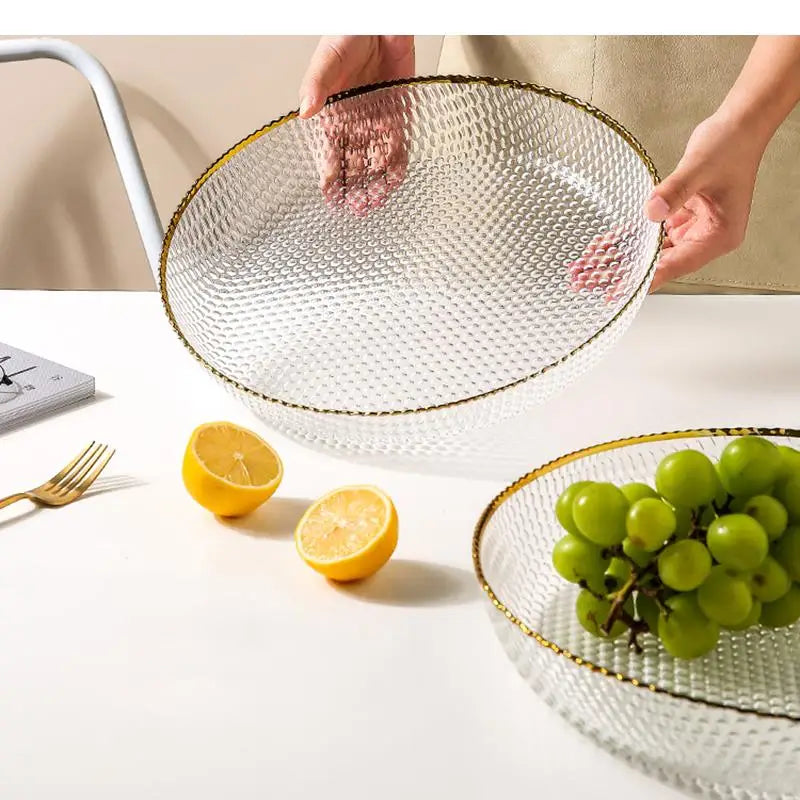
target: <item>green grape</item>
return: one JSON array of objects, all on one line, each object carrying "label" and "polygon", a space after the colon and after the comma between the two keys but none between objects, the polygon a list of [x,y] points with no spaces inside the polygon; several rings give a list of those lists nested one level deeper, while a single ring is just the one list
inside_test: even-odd
[{"label": "green grape", "polygon": [[658,497],[657,492],[646,483],[637,482],[633,482],[621,486],[620,490],[625,495],[630,505],[641,499]]},{"label": "green grape", "polygon": [[658,634],[666,649],[673,657],[684,659],[692,659],[700,657],[708,653],[716,646],[719,636],[719,624],[704,616],[694,593],[676,595],[668,600],[666,604],[670,611],[668,615],[660,615],[658,623]]},{"label": "green grape", "polygon": [[772,555],[787,572],[791,580],[796,581],[800,581],[800,526],[790,526],[772,547]]},{"label": "green grape", "polygon": [[628,508],[628,502],[625,496],[617,487],[610,483],[594,483],[581,489],[577,494],[573,502],[572,511],[574,521],[582,535],[596,544],[603,546],[619,545],[625,537],[625,520]]},{"label": "green grape", "polygon": [[685,539],[674,543],[665,548],[658,557],[658,571],[660,579],[666,586],[681,592],[688,592],[700,586],[707,579],[712,567],[712,560],[707,548],[700,541],[692,539]]},{"label": "green grape", "polygon": [[708,577],[697,591],[697,599],[702,612],[710,619],[724,626],[729,626],[742,623],[749,615],[752,609],[753,599],[747,583],[738,574],[726,567],[719,565],[713,567]]},{"label": "green grape", "polygon": [[729,499],[729,495],[722,482],[719,472],[719,464],[714,464],[715,482],[715,495],[713,501],[717,508],[718,509],[722,508]]},{"label": "green grape", "polygon": [[754,598],[764,603],[771,603],[781,598],[788,592],[791,585],[791,581],[785,569],[772,556],[767,556],[762,563],[749,575],[750,590]]},{"label": "green grape", "polygon": [[674,531],[677,523],[675,514],[671,508],[659,498],[645,498],[636,502],[629,508],[626,520],[627,539],[635,546],[646,551],[654,551],[661,547]]},{"label": "green grape", "polygon": [[768,495],[757,495],[747,500],[744,504],[741,511],[759,522],[764,529],[770,541],[777,540],[786,529],[788,522],[788,514],[785,508],[778,500]]},{"label": "green grape", "polygon": [[702,512],[699,519],[699,526],[703,528],[707,528],[718,516],[716,512],[712,506],[707,506]]},{"label": "green grape", "polygon": [[740,513],[724,515],[713,522],[709,527],[706,538],[708,547],[714,557],[719,563],[740,571],[754,570],[767,557],[769,542],[763,527],[752,517]]},{"label": "green grape", "polygon": [[572,534],[566,534],[555,544],[552,554],[553,565],[560,576],[571,583],[579,583],[583,580],[594,590],[604,594],[604,583],[603,576],[609,564],[609,560],[604,558],[600,547]]},{"label": "green grape", "polygon": [[621,558],[613,558],[606,571],[604,581],[607,592],[615,592],[622,588],[631,576],[632,572],[630,564],[625,560]]},{"label": "green grape", "polygon": [[780,444],[777,448],[781,457],[781,464],[779,470],[778,479],[782,479],[794,472],[800,472],[800,452],[790,447]]},{"label": "green grape", "polygon": [[754,496],[766,492],[778,477],[782,462],[780,453],[775,445],[763,438],[752,436],[741,436],[730,442],[723,451],[719,460],[719,475],[726,490],[733,496]]},{"label": "green grape", "polygon": [[576,496],[580,491],[592,482],[586,481],[580,481],[569,486],[562,492],[557,501],[555,507],[555,511],[558,521],[565,530],[575,535],[580,535],[580,532],[575,524],[572,513],[572,505]]},{"label": "green grape", "polygon": [[674,533],[676,539],[683,539],[688,537],[692,531],[693,524],[692,517],[692,510],[685,507],[673,507],[676,519],[676,529]]},{"label": "green grape", "polygon": [[726,629],[737,631],[745,630],[755,625],[759,622],[762,606],[761,602],[754,599],[751,606],[751,611],[745,619],[736,625],[725,625]]},{"label": "green grape", "polygon": [[791,473],[777,482],[774,491],[774,496],[787,509],[789,522],[800,522],[800,471]]},{"label": "green grape", "polygon": [[800,617],[800,585],[793,583],[788,592],[780,599],[770,603],[763,603],[760,618],[760,624],[773,628],[786,627],[795,623]]},{"label": "green grape", "polygon": [[637,585],[644,588],[661,590],[662,594],[673,591],[663,585],[659,577],[655,571],[651,571],[637,578]]},{"label": "green grape", "polygon": [[623,551],[627,557],[631,559],[638,567],[645,567],[654,559],[654,553],[648,552],[637,547],[628,539],[626,538],[622,544]]},{"label": "green grape", "polygon": [[729,506],[729,513],[743,513],[744,509],[748,502],[750,498],[742,496],[744,497],[737,497],[732,499]]},{"label": "green grape", "polygon": [[693,508],[709,504],[715,496],[717,489],[717,478],[713,463],[703,453],[693,450],[684,450],[667,455],[659,464],[656,471],[656,488],[659,494],[672,505]]},{"label": "green grape", "polygon": [[602,630],[602,626],[608,618],[612,605],[610,601],[597,598],[590,591],[582,590],[579,594],[576,601],[576,612],[578,620],[584,629],[596,637],[608,639],[614,639],[626,631],[629,627],[623,622],[617,619],[611,629],[610,634],[606,635]]},{"label": "green grape", "polygon": [[637,593],[635,604],[637,618],[643,621],[647,624],[649,631],[654,635],[658,635],[658,628],[659,610],[658,605],[654,599],[641,593]]}]

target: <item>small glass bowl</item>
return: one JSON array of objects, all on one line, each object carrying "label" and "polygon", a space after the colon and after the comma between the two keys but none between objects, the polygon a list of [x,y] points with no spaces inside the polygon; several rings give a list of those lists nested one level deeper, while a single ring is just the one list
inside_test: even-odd
[{"label": "small glass bowl", "polygon": [[779,444],[797,445],[800,430],[743,428],[698,430],[643,436],[597,445],[560,458],[531,472],[501,493],[484,512],[473,538],[473,556],[477,576],[491,605],[491,617],[506,653],[534,690],[584,734],[619,757],[673,785],[709,797],[742,800],[795,800],[800,797],[800,624],[777,630],[758,627],[742,632],[723,631],[717,648],[704,658],[686,662],[672,658],[654,636],[642,636],[643,653],[635,653],[624,636],[610,642],[594,638],[579,625],[573,609],[578,588],[565,582],[552,568],[552,546],[563,534],[554,515],[554,502],[565,487],[578,480],[605,480],[620,484],[635,481],[652,482],[656,466],[665,455],[678,449],[695,448],[715,459],[734,436],[759,434]]}]

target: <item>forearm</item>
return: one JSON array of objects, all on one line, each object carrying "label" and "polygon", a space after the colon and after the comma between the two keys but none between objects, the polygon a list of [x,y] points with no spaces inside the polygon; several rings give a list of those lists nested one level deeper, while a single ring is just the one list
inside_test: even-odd
[{"label": "forearm", "polygon": [[760,148],[765,148],[779,126],[800,101],[800,36],[759,36],[739,76],[720,107],[718,114],[745,129],[755,138]]}]

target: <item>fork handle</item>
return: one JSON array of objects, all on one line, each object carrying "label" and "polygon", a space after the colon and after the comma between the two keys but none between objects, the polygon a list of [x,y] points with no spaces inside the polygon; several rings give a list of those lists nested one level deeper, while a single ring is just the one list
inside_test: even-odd
[{"label": "fork handle", "polygon": [[27,498],[27,495],[23,493],[19,493],[17,494],[13,494],[7,497],[0,500],[0,509],[4,508],[14,503]]}]

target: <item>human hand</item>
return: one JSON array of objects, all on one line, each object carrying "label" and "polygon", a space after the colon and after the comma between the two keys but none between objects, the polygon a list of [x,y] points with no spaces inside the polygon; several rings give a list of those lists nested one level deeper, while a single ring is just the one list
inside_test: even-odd
[{"label": "human hand", "polygon": [[329,96],[352,87],[412,77],[415,66],[414,36],[339,36],[321,38],[301,84],[300,95],[300,116],[307,119],[319,112]]},{"label": "human hand", "polygon": [[696,271],[715,259],[736,249],[745,237],[757,173],[764,150],[763,140],[750,134],[747,128],[722,111],[700,123],[689,139],[684,154],[675,170],[654,191],[646,205],[645,212],[651,221],[664,222],[666,236],[651,289],[655,290],[667,282]]},{"label": "human hand", "polygon": [[357,113],[348,113],[346,106],[336,105],[324,107],[326,97],[348,88],[409,77],[414,71],[414,36],[346,36],[321,38],[301,87],[300,117],[307,118],[320,113],[322,140],[315,153],[322,194],[330,204],[344,203],[355,216],[363,216],[384,204],[392,190],[401,184],[407,172],[408,156],[406,133],[409,119],[405,107],[405,91],[399,88],[360,102]]}]

